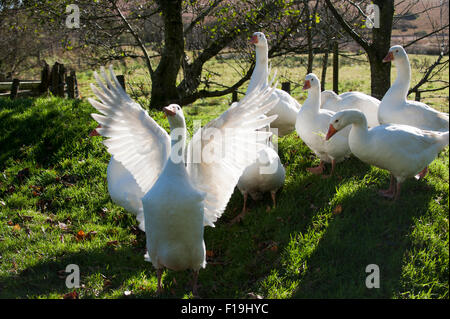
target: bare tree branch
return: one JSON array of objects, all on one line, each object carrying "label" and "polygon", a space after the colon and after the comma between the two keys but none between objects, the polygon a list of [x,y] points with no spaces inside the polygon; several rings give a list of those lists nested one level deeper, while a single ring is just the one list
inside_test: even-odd
[{"label": "bare tree branch", "polygon": [[151,63],[149,55],[140,37],[139,36],[132,27],[124,16],[120,9],[114,0],[109,1],[111,2],[114,7],[114,8],[118,13],[121,19],[135,39],[142,51],[145,57],[145,61],[149,71],[152,76],[154,72]]}]

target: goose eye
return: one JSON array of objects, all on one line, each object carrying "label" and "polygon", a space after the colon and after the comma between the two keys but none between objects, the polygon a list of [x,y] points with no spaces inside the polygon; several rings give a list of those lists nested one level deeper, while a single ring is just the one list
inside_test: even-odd
[{"label": "goose eye", "polygon": [[397,53],[398,53],[398,50],[394,51]]}]

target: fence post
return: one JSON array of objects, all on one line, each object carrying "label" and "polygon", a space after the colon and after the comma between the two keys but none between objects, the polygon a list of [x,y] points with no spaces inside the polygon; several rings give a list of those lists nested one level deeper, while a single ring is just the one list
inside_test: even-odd
[{"label": "fence post", "polygon": [[44,66],[41,72],[41,83],[39,87],[39,91],[40,93],[44,93],[48,91],[50,84],[51,76],[50,69],[49,65],[45,62]]},{"label": "fence post", "polygon": [[67,88],[67,92],[68,98],[74,99],[78,99],[78,89],[77,85],[76,72],[73,70],[72,70],[66,79]]},{"label": "fence post", "polygon": [[281,89],[286,92],[290,94],[290,82],[283,82],[282,85]]},{"label": "fence post", "polygon": [[117,75],[116,77],[118,81],[122,87],[125,92],[126,92],[125,81],[124,75]]},{"label": "fence post", "polygon": [[57,95],[64,98],[65,94],[65,76],[66,70],[63,63],[59,65],[58,80],[58,84]]},{"label": "fence post", "polygon": [[337,41],[334,41],[333,46],[333,91],[337,94],[339,94],[338,82],[339,74],[339,59],[338,52],[339,50]]},{"label": "fence post", "polygon": [[235,102],[239,101],[238,100],[238,93],[237,91],[233,91],[232,94],[232,103]]},{"label": "fence post", "polygon": [[75,98],[75,90],[74,79],[72,71],[67,77],[66,79],[67,89],[67,94],[68,98],[73,99]]},{"label": "fence post", "polygon": [[13,79],[12,85],[11,88],[10,97],[11,99],[15,99],[17,97],[20,84],[20,80],[18,79]]},{"label": "fence post", "polygon": [[58,84],[59,74],[59,63],[57,62],[55,62],[51,70],[50,81],[50,90],[53,95],[57,95]]}]

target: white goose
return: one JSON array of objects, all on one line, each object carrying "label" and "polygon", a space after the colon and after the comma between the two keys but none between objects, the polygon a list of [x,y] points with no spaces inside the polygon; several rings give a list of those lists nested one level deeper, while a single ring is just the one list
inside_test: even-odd
[{"label": "white goose", "polygon": [[330,118],[336,113],[327,109],[320,109],[320,82],[315,74],[311,73],[306,76],[303,89],[308,91],[308,96],[297,115],[296,128],[297,134],[303,141],[320,159],[319,167],[309,168],[308,171],[314,174],[322,174],[324,169],[325,162],[332,163],[331,174],[325,177],[331,176],[334,173],[335,165],[350,155],[350,150],[348,144],[348,139],[349,129],[344,130],[337,135],[332,141],[325,141],[325,135],[328,129]]},{"label": "white goose", "polygon": [[331,110],[335,112],[338,112],[345,109],[357,109],[363,112],[367,119],[369,127],[374,127],[379,125],[378,118],[378,109],[380,102],[379,100],[369,95],[359,92],[355,91],[351,92],[347,92],[337,95],[334,91],[326,90],[321,93],[321,108]]},{"label": "white goose", "polygon": [[[449,131],[449,115],[445,113],[436,110],[423,103],[417,101],[407,100],[407,94],[409,90],[411,75],[411,69],[409,59],[407,53],[401,45],[396,45],[391,47],[383,62],[393,62],[397,69],[397,76],[395,82],[385,94],[379,106],[378,117],[380,124],[387,124],[392,123],[410,125],[424,130],[441,131]],[[428,173],[428,166],[415,177],[418,179],[423,178]]]},{"label": "white goose", "polygon": [[380,124],[390,124],[388,123],[410,125],[424,130],[445,131],[449,131],[449,115],[438,111],[421,102],[415,101],[407,100],[407,94],[409,89],[411,77],[411,69],[408,56],[403,47],[399,45],[396,45],[391,47],[387,55],[382,62],[394,61],[393,62],[397,69],[397,75],[396,80],[384,96],[379,106],[378,119]]},{"label": "white goose", "polygon": [[399,196],[402,182],[407,178],[413,176],[422,170],[432,162],[437,155],[449,142],[449,132],[441,132],[429,131],[406,125],[396,124],[385,124],[369,129],[368,130],[367,121],[363,113],[358,110],[345,110],[335,114],[330,120],[330,124],[326,139],[332,141],[331,137],[338,132],[350,125],[351,129],[349,136],[349,145],[352,153],[362,161],[386,170],[390,171],[391,175],[391,180],[389,189],[380,191],[380,194],[385,197],[397,199]]},{"label": "white goose", "polygon": [[[271,123],[271,127],[277,129],[280,137],[290,133],[295,130],[296,115],[301,105],[288,93],[279,89],[275,89],[273,93],[273,99],[279,98],[279,102],[275,106],[267,115],[272,115],[277,114],[278,118]],[[268,86],[268,78],[269,74],[268,61],[268,43],[265,35],[261,32],[255,32],[251,39],[251,43],[255,45],[256,61],[255,67],[251,77],[249,85],[245,94],[250,94],[259,84],[262,80],[264,83],[263,89]]]},{"label": "white goose", "polygon": [[[245,169],[238,181],[237,186],[243,196],[243,205],[242,212],[233,219],[232,223],[241,220],[247,212],[246,207],[247,200],[249,193],[253,200],[260,200],[263,193],[270,192],[272,199],[274,209],[276,205],[276,192],[283,185],[285,178],[285,169],[281,162],[280,157],[274,149],[274,146],[270,139],[267,142],[266,147],[259,151],[256,161],[247,167]],[[264,129],[268,132],[270,131],[270,127],[268,126]]]},{"label": "white goose", "polygon": [[193,293],[197,295],[197,278],[199,269],[206,265],[203,231],[205,225],[213,226],[216,221],[222,214],[244,169],[255,160],[259,151],[271,133],[255,131],[269,124],[277,116],[272,116],[262,120],[257,119],[272,108],[277,101],[268,102],[273,90],[256,91],[243,99],[196,133],[186,149],[186,124],[182,110],[177,104],[171,104],[163,109],[167,116],[171,130],[170,136],[136,103],[126,94],[118,82],[111,67],[110,73],[113,84],[102,67],[101,73],[106,85],[100,79],[96,72],[94,75],[102,91],[91,85],[93,91],[102,103],[90,98],[90,103],[104,115],[92,114],[93,118],[102,126],[96,131],[107,138],[104,142],[110,153],[130,172],[145,195],[142,200],[145,219],[145,226],[148,253],[153,265],[157,270],[158,284],[158,292],[162,290],[161,277],[163,267],[175,270],[193,269],[194,273]]}]

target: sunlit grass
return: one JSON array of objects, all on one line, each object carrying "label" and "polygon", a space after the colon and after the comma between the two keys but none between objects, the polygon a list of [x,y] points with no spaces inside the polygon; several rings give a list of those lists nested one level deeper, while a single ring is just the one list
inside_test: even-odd
[{"label": "sunlit grass", "polygon": [[[279,155],[286,168],[286,182],[277,195],[277,207],[272,209],[269,194],[260,202],[249,201],[250,212],[240,224],[228,225],[242,207],[242,195],[236,190],[216,228],[205,227],[205,244],[210,253],[207,266],[199,275],[199,294],[205,298],[248,298],[251,294],[271,298],[448,298],[449,254],[448,228],[449,156],[447,147],[430,166],[430,174],[422,182],[411,179],[405,182],[400,200],[396,203],[380,198],[375,191],[389,184],[389,172],[365,164],[353,157],[337,166],[335,178],[325,179],[307,173],[306,168],[317,164],[318,160],[299,138],[294,133],[279,139]],[[106,168],[109,156],[99,137],[88,137],[89,132],[97,125],[88,115],[95,111],[85,100],[77,101],[54,98],[0,100],[0,268],[0,298],[59,298],[75,289],[66,288],[64,268],[69,264],[78,264],[81,272],[81,287],[76,290],[80,298],[156,298],[156,271],[142,259],[145,249],[145,235],[137,229],[137,224],[133,216],[111,202],[106,188]],[[232,96],[201,100],[184,108],[190,134],[195,119],[205,124],[228,108]],[[193,298],[190,287],[191,272],[165,271],[163,276],[164,290],[162,298]],[[341,66],[342,88],[368,92],[368,75],[364,64]],[[369,290],[365,285],[365,266],[373,263],[379,265],[381,274],[381,288]],[[306,70],[300,65],[298,74],[293,68],[279,69],[278,75],[291,77],[301,84]],[[167,130],[169,124],[160,111],[150,111],[151,116]],[[300,87],[296,87],[292,94],[302,102],[305,96]],[[92,79],[92,73],[86,72],[80,80],[87,85]],[[320,65],[317,61],[316,70],[320,75]],[[85,236],[77,235],[81,229]],[[290,63],[297,63],[294,57]]]}]

